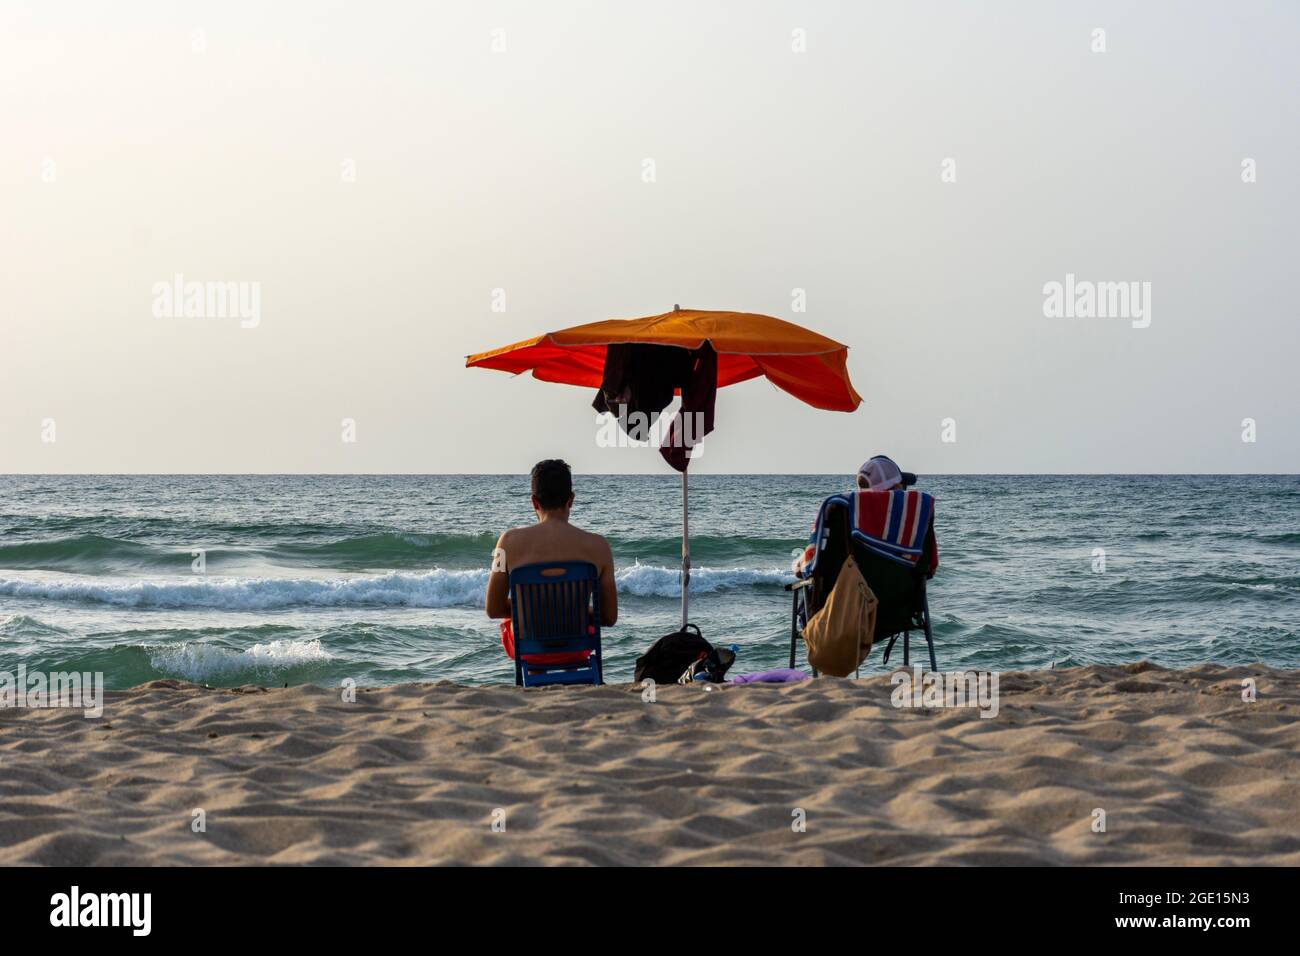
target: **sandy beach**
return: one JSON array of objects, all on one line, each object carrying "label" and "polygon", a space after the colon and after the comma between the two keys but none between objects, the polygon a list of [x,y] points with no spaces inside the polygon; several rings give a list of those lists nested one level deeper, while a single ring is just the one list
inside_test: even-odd
[{"label": "sandy beach", "polygon": [[[1181,671],[1138,665],[1002,674],[998,717],[983,720],[973,709],[914,710],[891,707],[888,674],[857,681],[824,678],[791,686],[661,687],[653,704],[631,685],[524,691],[508,686],[406,685],[358,691],[354,704],[321,687],[213,689],[167,680],[109,694],[100,720],[65,710],[0,710],[0,864],[1300,864],[1300,671],[1206,665]],[[1242,701],[1242,679],[1257,680],[1258,700]],[[1106,832],[1092,829],[1097,808],[1106,810]],[[202,809],[205,832],[195,832],[195,809]]]}]

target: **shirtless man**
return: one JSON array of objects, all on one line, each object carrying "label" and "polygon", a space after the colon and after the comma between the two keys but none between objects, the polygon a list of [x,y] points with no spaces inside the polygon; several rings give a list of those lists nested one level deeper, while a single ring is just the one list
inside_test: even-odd
[{"label": "shirtless man", "polygon": [[[502,639],[507,655],[514,657],[513,637],[510,631],[509,570],[529,564],[550,561],[588,561],[596,566],[599,577],[601,626],[613,626],[617,620],[617,596],[612,553],[608,543],[602,536],[576,528],[569,520],[574,498],[570,468],[563,460],[545,460],[534,466],[531,475],[531,501],[538,519],[536,524],[509,529],[500,536],[495,550],[486,593],[486,608],[489,618],[502,620]],[[542,659],[574,655],[538,655],[536,663],[562,663]]]}]

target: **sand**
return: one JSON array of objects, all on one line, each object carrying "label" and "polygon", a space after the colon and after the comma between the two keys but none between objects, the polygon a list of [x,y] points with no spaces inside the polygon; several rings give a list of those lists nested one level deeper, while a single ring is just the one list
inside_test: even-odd
[{"label": "sand", "polygon": [[[354,704],[321,687],[212,689],[167,680],[108,695],[102,719],[85,719],[78,710],[0,710],[0,864],[139,864],[1300,864],[1300,672],[1213,665],[1173,671],[1139,664],[1001,675],[999,716],[984,720],[972,709],[914,710],[892,708],[888,674],[857,681],[823,678],[793,686],[661,687],[653,704],[630,685],[521,691],[509,686],[406,685],[358,692]],[[1241,681],[1257,678],[1258,700],[1243,702]],[[1105,832],[1093,832],[1096,809],[1105,810]],[[205,830],[196,833],[194,810],[202,808]]]}]

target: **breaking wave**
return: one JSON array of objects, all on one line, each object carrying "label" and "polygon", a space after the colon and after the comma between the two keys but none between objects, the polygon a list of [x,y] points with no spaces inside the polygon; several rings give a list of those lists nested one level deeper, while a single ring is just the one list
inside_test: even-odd
[{"label": "breaking wave", "polygon": [[[228,610],[266,610],[303,606],[335,607],[370,606],[428,608],[483,607],[488,576],[487,569],[461,570],[437,569],[420,573],[407,572],[325,579],[311,579],[242,577],[154,580],[68,580],[0,578],[0,596],[60,602],[78,602],[134,608],[210,608]],[[782,585],[791,575],[779,569],[717,568],[702,567],[691,570],[692,593],[708,593],[740,588]],[[619,592],[640,597],[676,597],[680,595],[680,569],[672,567],[636,564],[616,571]]]},{"label": "breaking wave", "polygon": [[332,655],[323,649],[319,640],[275,640],[240,650],[206,643],[188,643],[149,648],[150,665],[163,674],[200,683],[225,679],[244,674],[260,676],[332,660]]}]

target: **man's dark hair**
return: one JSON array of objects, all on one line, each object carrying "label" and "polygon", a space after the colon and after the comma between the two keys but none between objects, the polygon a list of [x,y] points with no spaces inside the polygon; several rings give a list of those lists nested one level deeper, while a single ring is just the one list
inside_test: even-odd
[{"label": "man's dark hair", "polygon": [[565,461],[558,459],[549,459],[537,463],[533,468],[531,474],[531,492],[542,509],[549,511],[566,505],[572,492],[572,477],[570,467]]}]

